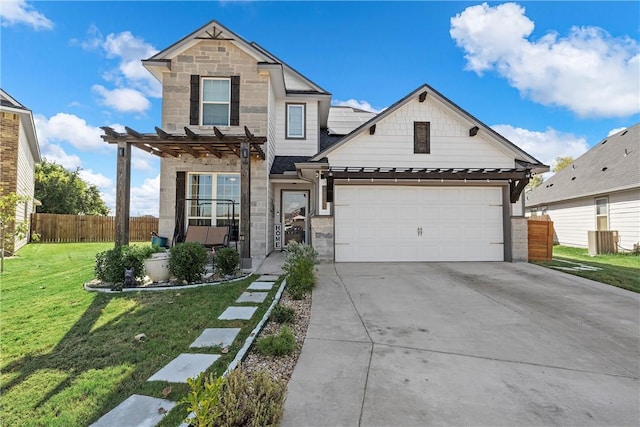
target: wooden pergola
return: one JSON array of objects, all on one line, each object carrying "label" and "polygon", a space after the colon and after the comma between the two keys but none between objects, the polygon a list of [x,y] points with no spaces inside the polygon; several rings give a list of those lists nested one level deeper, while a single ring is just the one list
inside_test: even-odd
[{"label": "wooden pergola", "polygon": [[434,180],[480,181],[508,181],[510,186],[510,203],[515,203],[528,183],[531,176],[530,170],[517,168],[395,168],[365,167],[330,167],[328,171],[324,172],[328,180],[328,185],[332,187],[334,179],[375,180]]},{"label": "wooden pergola", "polygon": [[228,156],[237,156],[241,161],[241,195],[240,208],[242,213],[241,218],[242,263],[242,268],[251,268],[250,243],[250,171],[251,157],[264,160],[266,156],[262,147],[268,138],[255,136],[244,126],[244,135],[230,135],[222,133],[217,127],[213,128],[214,133],[197,133],[184,126],[184,134],[172,134],[155,126],[155,133],[140,133],[126,126],[125,133],[118,132],[110,127],[101,127],[105,134],[101,136],[104,141],[118,146],[117,163],[116,215],[116,231],[115,246],[128,245],[129,239],[131,156],[131,146],[135,147],[159,157],[190,158],[198,159],[213,156],[217,158]]}]

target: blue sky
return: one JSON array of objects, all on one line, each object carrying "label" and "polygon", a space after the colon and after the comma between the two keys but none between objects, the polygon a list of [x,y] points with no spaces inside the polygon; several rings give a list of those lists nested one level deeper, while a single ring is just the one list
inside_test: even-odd
[{"label": "blue sky", "polygon": [[[556,156],[578,156],[613,131],[640,123],[640,1],[613,2],[464,2],[249,2],[221,1],[173,2],[168,1],[110,2],[0,0],[0,86],[34,113],[42,155],[71,169],[81,167],[84,179],[97,185],[111,210],[115,207],[115,149],[100,140],[100,126],[128,127],[148,133],[161,123],[160,84],[140,65],[140,61],[167,47],[214,18],[247,40],[254,41],[333,94],[333,104],[347,104],[378,111],[396,102],[421,84],[426,83],[548,165]],[[158,214],[159,159],[134,148],[132,180],[131,215]]]}]

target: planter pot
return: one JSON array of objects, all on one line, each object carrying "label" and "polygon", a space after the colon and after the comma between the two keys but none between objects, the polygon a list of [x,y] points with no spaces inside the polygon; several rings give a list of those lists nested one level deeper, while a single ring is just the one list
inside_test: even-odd
[{"label": "planter pot", "polygon": [[145,271],[148,277],[154,282],[161,282],[166,281],[170,278],[169,263],[169,253],[167,252],[152,253],[151,258],[144,259],[144,263]]}]

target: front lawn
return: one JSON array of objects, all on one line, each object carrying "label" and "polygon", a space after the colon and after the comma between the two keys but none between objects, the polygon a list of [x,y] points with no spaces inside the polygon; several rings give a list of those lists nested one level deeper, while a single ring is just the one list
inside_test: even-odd
[{"label": "front lawn", "polygon": [[[103,294],[86,292],[81,285],[92,278],[96,253],[111,248],[112,244],[31,244],[19,251],[18,256],[6,261],[5,271],[0,278],[2,310],[0,314],[2,331],[1,339],[2,359],[0,370],[2,425],[33,425],[64,426],[89,425],[132,394],[162,397],[167,383],[146,381],[149,377],[182,352],[212,352],[212,349],[190,349],[189,345],[208,327],[242,327],[241,332],[227,354],[223,354],[213,366],[212,371],[222,373],[266,310],[276,291],[275,287],[250,321],[218,321],[217,316],[237,299],[255,277],[228,284],[173,291]],[[178,425],[186,414],[183,406],[165,417],[163,425]],[[178,401],[187,394],[188,385],[173,384],[168,399]],[[143,333],[147,336],[143,341],[137,341],[134,336]]]},{"label": "front lawn", "polygon": [[640,292],[640,256],[629,254],[605,254],[594,256],[589,256],[587,249],[576,248],[556,245],[553,249],[553,261],[549,262],[540,261],[535,263],[548,267],[555,267],[567,273],[576,275],[636,292]]}]

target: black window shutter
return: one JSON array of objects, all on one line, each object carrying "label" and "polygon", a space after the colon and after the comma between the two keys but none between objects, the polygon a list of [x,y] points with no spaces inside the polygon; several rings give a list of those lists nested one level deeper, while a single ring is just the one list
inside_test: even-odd
[{"label": "black window shutter", "polygon": [[191,75],[190,88],[190,125],[199,125],[199,104],[200,100],[199,96],[200,92],[200,75]]},{"label": "black window shutter", "polygon": [[175,194],[176,198],[175,203],[176,208],[175,213],[174,243],[179,243],[184,241],[185,235],[185,212],[186,176],[186,172],[182,171],[178,171],[176,174],[176,190]]},{"label": "black window shutter", "polygon": [[414,122],[414,153],[430,153],[430,122]]},{"label": "black window shutter", "polygon": [[231,126],[239,126],[239,115],[240,93],[240,76],[231,76],[231,100],[230,123]]}]

